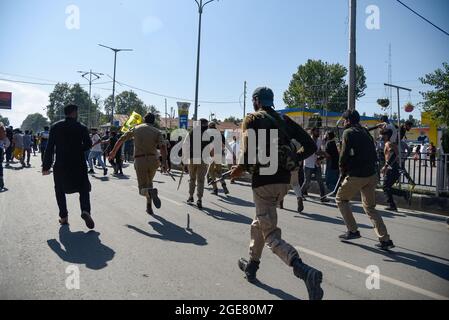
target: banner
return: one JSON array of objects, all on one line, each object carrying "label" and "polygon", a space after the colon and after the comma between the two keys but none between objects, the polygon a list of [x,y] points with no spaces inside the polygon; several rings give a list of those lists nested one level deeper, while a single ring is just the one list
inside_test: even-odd
[{"label": "banner", "polygon": [[133,112],[128,120],[123,126],[121,130],[122,133],[126,133],[127,132],[136,126],[142,123],[143,121],[143,119],[141,115],[135,112]]},{"label": "banner", "polygon": [[0,92],[0,109],[4,109],[11,110],[12,108],[12,93],[10,92]]},{"label": "banner", "polygon": [[425,125],[429,126],[429,138],[430,142],[432,142],[436,145],[438,145],[438,123],[432,117],[431,113],[427,112],[422,112],[421,115],[421,121],[423,125]]},{"label": "banner", "polygon": [[188,125],[189,121],[188,122],[190,103],[183,102],[179,102],[177,103],[178,107],[179,123],[179,128],[186,129],[188,129]]}]

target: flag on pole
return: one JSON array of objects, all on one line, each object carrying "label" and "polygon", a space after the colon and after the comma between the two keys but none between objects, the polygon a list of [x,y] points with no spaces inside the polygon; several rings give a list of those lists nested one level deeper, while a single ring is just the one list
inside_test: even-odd
[{"label": "flag on pole", "polygon": [[142,123],[143,121],[143,119],[141,115],[135,112],[133,112],[128,120],[123,126],[121,130],[122,133],[126,133],[127,132],[136,126]]}]

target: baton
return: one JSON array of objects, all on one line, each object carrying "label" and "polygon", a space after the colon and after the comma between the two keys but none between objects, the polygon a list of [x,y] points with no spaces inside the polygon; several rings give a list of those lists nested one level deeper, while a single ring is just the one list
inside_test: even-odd
[{"label": "baton", "polygon": [[332,197],[336,196],[337,193],[341,186],[343,182],[346,177],[345,175],[340,175],[339,179],[338,180],[334,190],[330,193],[320,198],[320,200],[322,200],[328,197]]},{"label": "baton", "polygon": [[178,187],[177,186],[177,191],[179,191],[179,187],[180,188],[183,177],[185,170],[184,171],[184,166],[182,166],[181,171],[182,171],[181,176],[179,180]]},{"label": "baton", "polygon": [[223,181],[232,173],[232,170],[228,171],[221,175],[221,177],[208,183],[209,186],[216,183]]},{"label": "baton", "polygon": [[176,180],[172,173],[169,171],[167,171],[168,174],[173,180],[174,181],[176,182]]}]

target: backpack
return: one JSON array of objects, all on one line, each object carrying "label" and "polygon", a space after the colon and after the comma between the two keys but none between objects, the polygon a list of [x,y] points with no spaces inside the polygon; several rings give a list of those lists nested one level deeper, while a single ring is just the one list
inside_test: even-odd
[{"label": "backpack", "polygon": [[278,161],[279,167],[285,170],[290,172],[295,171],[300,167],[300,162],[297,146],[293,142],[293,138],[288,134],[286,122],[282,119],[279,120],[270,115],[266,113],[267,118],[278,128],[281,134],[279,135],[278,154]]}]

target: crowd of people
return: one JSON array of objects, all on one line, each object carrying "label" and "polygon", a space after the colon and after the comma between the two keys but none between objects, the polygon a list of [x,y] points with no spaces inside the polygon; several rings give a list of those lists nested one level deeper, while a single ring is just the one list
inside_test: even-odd
[{"label": "crowd of people", "polygon": [[[299,214],[304,210],[304,201],[310,199],[309,191],[313,178],[318,182],[321,203],[328,203],[332,192],[347,228],[347,232],[338,237],[344,241],[354,240],[361,237],[349,203],[360,192],[364,211],[371,219],[379,242],[376,246],[382,250],[389,250],[395,247],[381,216],[376,209],[376,187],[379,181],[379,174],[383,176],[383,189],[389,205],[388,210],[398,211],[393,196],[401,196],[410,201],[410,192],[393,188],[405,170],[400,154],[402,143],[411,127],[411,122],[406,122],[401,128],[397,128],[384,117],[375,128],[365,128],[360,123],[360,116],[357,111],[349,110],[342,115],[344,130],[340,138],[340,130],[329,130],[323,137],[320,128],[314,127],[308,132],[287,116],[278,114],[273,107],[274,94],[271,89],[262,86],[253,93],[254,111],[243,120],[240,140],[234,135],[228,144],[223,133],[219,133],[221,149],[211,148],[206,152],[213,161],[209,162],[204,159],[205,150],[215,138],[199,140],[199,154],[194,152],[195,135],[191,132],[183,139],[172,141],[155,126],[155,116],[150,113],[144,116],[143,123],[122,134],[118,129],[112,129],[101,135],[96,127],[90,130],[77,121],[78,105],[67,105],[64,110],[67,118],[37,134],[27,131],[23,133],[17,129],[0,127],[0,159],[5,152],[7,166],[15,156],[23,167],[29,165],[31,153],[42,152],[42,175],[49,175],[52,167],[60,225],[69,224],[66,194],[80,193],[81,216],[90,230],[95,227],[91,211],[89,174],[95,174],[95,165],[102,169],[104,177],[108,174],[106,159],[110,162],[115,175],[123,175],[123,161],[133,161],[140,195],[146,197],[146,212],[153,217],[162,204],[158,189],[154,187],[153,180],[158,170],[169,175],[174,166],[171,162],[174,145],[181,143],[182,162],[178,169],[189,175],[189,182],[187,204],[203,209],[203,199],[206,180],[212,187],[212,195],[218,195],[220,185],[225,195],[230,192],[226,183],[226,177],[233,183],[246,173],[250,174],[256,213],[250,233],[249,259],[239,258],[238,265],[249,282],[255,282],[264,246],[269,247],[284,263],[293,268],[294,275],[304,281],[311,299],[318,300],[324,296],[321,284],[323,275],[320,271],[304,263],[297,250],[281,237],[281,231],[277,225],[277,207],[283,207],[284,198],[292,188],[297,198]],[[250,131],[273,130],[278,130],[279,156],[275,173],[266,175],[258,153],[254,163],[250,161],[251,149]],[[269,135],[258,137],[256,149],[270,149],[273,140]],[[216,124],[205,119],[200,119],[200,138],[208,130],[217,130]],[[379,130],[383,143],[381,152],[369,130]],[[378,170],[379,160],[384,165]],[[322,169],[325,162],[325,180]],[[3,189],[3,171],[0,175]]]}]

